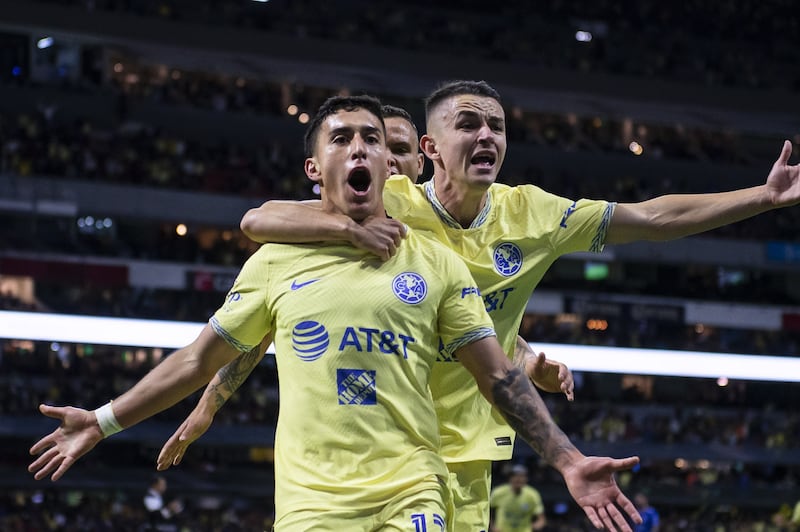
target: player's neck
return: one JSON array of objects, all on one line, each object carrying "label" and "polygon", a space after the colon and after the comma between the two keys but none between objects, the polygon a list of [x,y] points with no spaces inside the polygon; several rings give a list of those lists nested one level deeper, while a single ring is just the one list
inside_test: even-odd
[{"label": "player's neck", "polygon": [[458,186],[453,182],[441,177],[435,175],[433,179],[434,181],[434,190],[437,198],[446,211],[464,228],[468,228],[479,214],[485,205],[487,194],[486,190],[478,189],[462,186]]}]

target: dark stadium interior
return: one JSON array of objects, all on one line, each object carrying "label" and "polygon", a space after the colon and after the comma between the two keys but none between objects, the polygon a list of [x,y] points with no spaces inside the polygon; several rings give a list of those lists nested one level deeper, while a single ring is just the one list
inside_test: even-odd
[{"label": "dark stadium interior", "polygon": [[[445,79],[486,79],[503,95],[510,147],[500,181],[510,184],[532,183],[561,196],[636,201],[667,193],[723,191],[762,183],[786,138],[800,149],[800,49],[796,44],[800,13],[790,1],[692,2],[505,2],[486,13],[486,2],[247,0],[0,0],[0,310],[204,322],[216,310],[242,262],[258,247],[238,230],[242,213],[270,198],[307,199],[315,196],[302,168],[303,119],[330,95],[369,93],[408,110],[423,129],[423,96]],[[678,242],[613,246],[594,258],[579,254],[556,261],[531,300],[520,334],[531,341],[800,357],[800,209],[794,206]],[[642,456],[642,466],[618,479],[625,492],[644,491],[662,514],[662,531],[785,530],[775,516],[800,499],[800,393],[796,384],[577,372],[575,402],[544,394],[555,419],[585,453]],[[127,389],[170,351],[148,345],[124,347],[0,338],[0,530],[139,530],[146,490],[159,448],[196,402],[196,396],[103,444],[58,482],[34,481],[26,469],[30,444],[55,425],[35,411],[41,402],[94,408]],[[268,530],[272,509],[272,445],[279,404],[274,356],[268,355],[178,467],[166,472],[170,491],[192,510],[179,515],[179,530]],[[588,530],[588,524],[556,473],[520,443],[514,461],[529,464],[532,483],[544,496],[550,530]],[[508,464],[497,463],[496,481],[505,479]]]}]

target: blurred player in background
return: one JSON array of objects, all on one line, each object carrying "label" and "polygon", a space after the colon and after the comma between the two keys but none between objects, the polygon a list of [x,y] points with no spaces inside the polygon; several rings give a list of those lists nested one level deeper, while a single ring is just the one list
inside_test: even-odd
[{"label": "blurred player in background", "polygon": [[544,507],[541,496],[537,490],[528,485],[528,470],[526,466],[518,464],[512,467],[508,482],[495,488],[491,493],[491,507],[493,511],[493,516],[490,527],[491,532],[528,532],[542,530],[546,525],[546,519]]}]

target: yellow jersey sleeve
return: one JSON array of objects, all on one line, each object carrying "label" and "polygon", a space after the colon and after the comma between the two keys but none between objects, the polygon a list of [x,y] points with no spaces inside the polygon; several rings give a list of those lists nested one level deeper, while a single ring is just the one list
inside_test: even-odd
[{"label": "yellow jersey sleeve", "polygon": [[262,246],[244,265],[227,295],[223,304],[210,319],[210,323],[215,332],[238,350],[245,352],[257,346],[266,334],[270,332],[272,321],[267,303],[269,288],[269,264],[267,258],[267,246]]}]

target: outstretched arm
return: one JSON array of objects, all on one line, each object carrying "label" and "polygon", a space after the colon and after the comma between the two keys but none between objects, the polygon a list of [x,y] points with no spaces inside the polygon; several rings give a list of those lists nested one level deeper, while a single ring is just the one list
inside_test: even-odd
[{"label": "outstretched arm", "polygon": [[[116,423],[125,429],[171,406],[189,395],[211,379],[216,371],[239,353],[206,325],[196,340],[189,345],[176,351],[165,359],[129,390],[113,402],[113,414]],[[41,454],[28,468],[37,480],[41,479],[52,473],[52,481],[57,480],[82,456],[91,450],[104,437],[96,412],[70,407],[56,407],[41,405],[40,410],[44,415],[61,420],[61,425],[50,434],[44,437],[31,447],[30,453],[34,455]]]},{"label": "outstretched arm", "polygon": [[618,204],[615,209],[605,243],[614,244],[643,240],[665,241],[703,232],[746,219],[769,210],[796,205],[800,200],[800,165],[789,165],[792,148],[791,142],[786,139],[779,157],[772,167],[765,184],[750,188],[727,192],[706,194],[680,194],[660,196],[643,202]]},{"label": "outstretched arm", "polygon": [[240,228],[247,237],[256,242],[291,243],[301,243],[325,241],[342,241],[351,243],[355,247],[371,252],[386,261],[393,256],[406,232],[404,224],[394,219],[383,217],[370,217],[359,223],[345,215],[323,211],[321,207],[321,202],[316,200],[303,202],[273,200],[265,203],[257,208],[251,209],[245,214],[240,223]]},{"label": "outstretched arm", "polygon": [[574,382],[572,374],[565,364],[551,359],[547,359],[544,353],[535,353],[527,342],[521,336],[517,336],[514,357],[514,364],[522,370],[537,387],[544,391],[554,393],[563,392],[569,402],[574,400]]},{"label": "outstretched arm", "polygon": [[524,373],[505,356],[495,337],[489,337],[474,342],[458,349],[455,354],[474,377],[482,394],[498,409],[512,428],[544,459],[562,474],[571,494],[595,527],[612,531],[631,532],[630,528],[620,508],[637,523],[641,522],[641,518],[631,501],[621,492],[614,479],[614,473],[630,468],[638,463],[638,457],[615,459],[604,457],[586,457],[576,448],[552,419],[539,395]]},{"label": "outstretched arm", "polygon": [[259,346],[240,356],[219,370],[208,385],[195,408],[168,440],[162,448],[157,459],[157,470],[164,470],[173,465],[178,465],[182,459],[189,445],[195,441],[206,432],[211,425],[216,414],[223,405],[243,383],[262,359],[272,340],[272,335],[267,335]]}]

